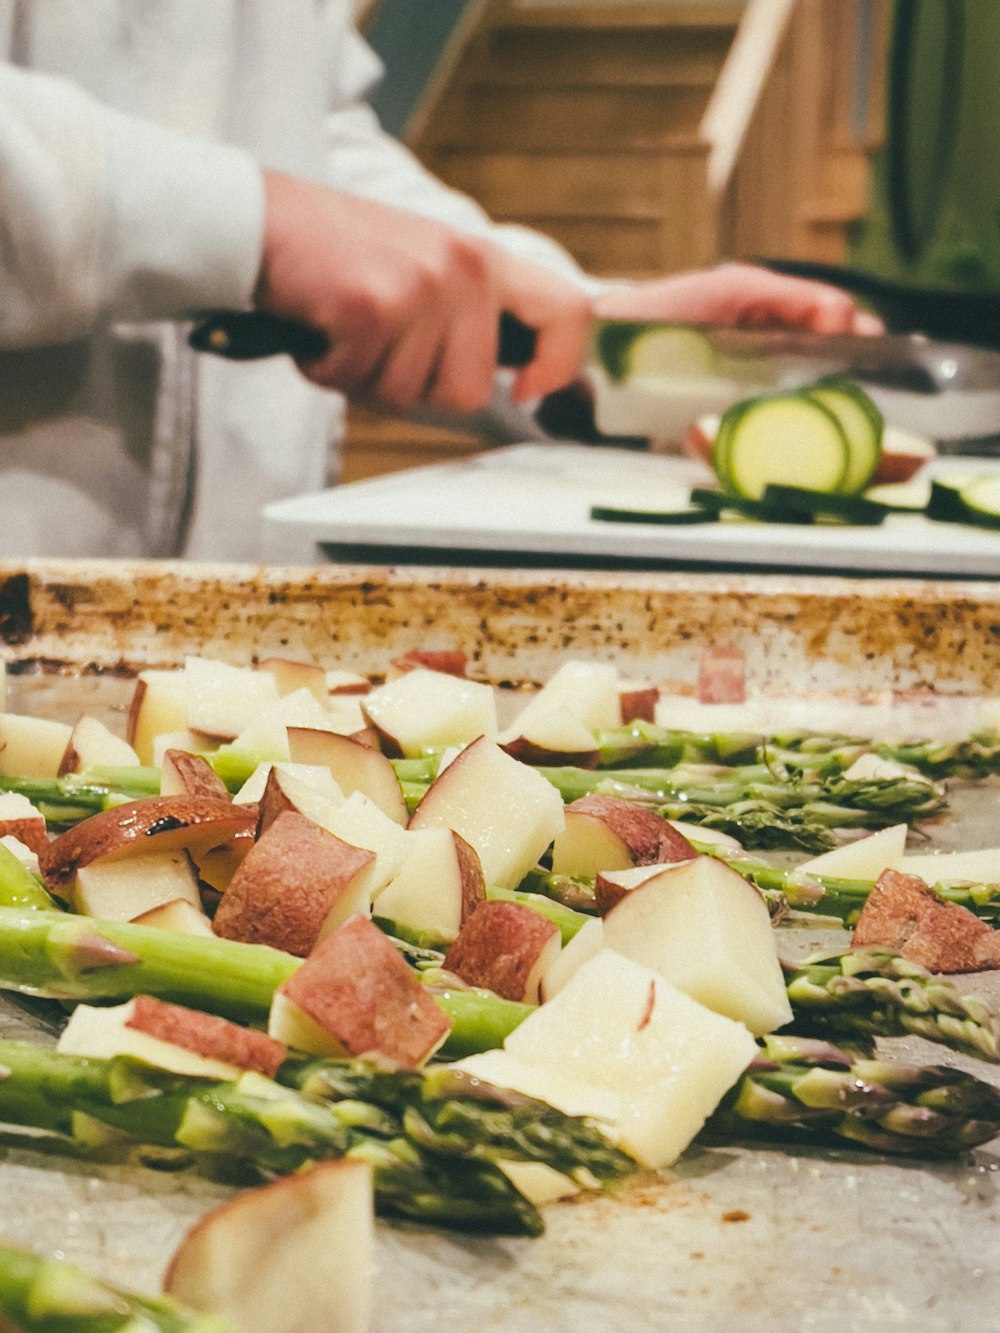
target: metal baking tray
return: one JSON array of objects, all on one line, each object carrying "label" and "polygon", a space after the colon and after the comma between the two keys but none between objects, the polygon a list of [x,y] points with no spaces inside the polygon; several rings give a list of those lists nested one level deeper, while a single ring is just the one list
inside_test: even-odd
[{"label": "metal baking tray", "polygon": [[[276,653],[380,674],[391,656],[412,647],[463,646],[473,675],[511,689],[539,682],[568,654],[613,660],[630,676],[689,691],[705,644],[726,642],[744,649],[750,689],[770,699],[794,696],[849,717],[878,698],[930,729],[962,726],[978,698],[1000,691],[1000,589],[995,584],[668,575],[576,575],[439,569],[206,567],[193,565],[42,562],[0,565],[0,652],[8,666],[8,705],[71,718],[83,709],[121,717],[135,669],[180,662],[192,650],[240,663]],[[1000,1328],[1000,1140],[950,1163],[897,1162],[852,1150],[696,1145],[669,1171],[645,1177],[619,1198],[588,1199],[547,1209],[547,1234],[536,1240],[494,1239],[378,1224],[376,1329],[411,1333],[451,1326],[514,1333],[529,1327],[589,1333],[659,1328],[786,1333],[868,1333],[873,1327],[927,1333]],[[24,1134],[0,1134],[1,1232],[7,1239],[65,1256],[126,1285],[154,1289],[184,1230],[227,1189],[196,1177],[90,1164]],[[962,836],[993,843],[998,788],[980,792]],[[45,1032],[38,1015],[0,999],[0,1032],[23,1035]],[[832,942],[828,931],[786,930],[780,944],[787,957]],[[936,1062],[963,1062],[910,1038],[886,1047]],[[1000,997],[996,973],[965,979],[965,988]]]}]

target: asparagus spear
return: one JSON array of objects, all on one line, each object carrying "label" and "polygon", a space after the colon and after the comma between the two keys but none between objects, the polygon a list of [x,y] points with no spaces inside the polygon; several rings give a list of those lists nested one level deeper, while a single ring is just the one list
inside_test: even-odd
[{"label": "asparagus spear", "polygon": [[446,1064],[412,1072],[389,1069],[371,1060],[289,1059],[278,1072],[279,1081],[323,1100],[360,1099],[383,1107],[401,1117],[406,1137],[423,1148],[463,1158],[476,1158],[498,1163],[505,1160],[540,1161],[588,1188],[617,1181],[634,1172],[635,1162],[609,1143],[591,1120],[568,1116],[535,1099],[492,1086]]},{"label": "asparagus spear", "polygon": [[56,909],[56,903],[45,887],[40,877],[27,868],[9,848],[0,844],[0,906],[33,909]]},{"label": "asparagus spear", "polygon": [[706,1135],[745,1138],[749,1124],[769,1134],[842,1138],[881,1152],[919,1156],[950,1155],[989,1141],[1000,1131],[1000,1089],[961,1071],[941,1066],[914,1066],[858,1057],[827,1042],[780,1036],[765,1038],[761,1057],[747,1070],[709,1121]]},{"label": "asparagus spear", "polygon": [[234,1018],[255,1022],[267,1017],[275,989],[295,970],[301,960],[269,947],[165,931],[125,922],[100,921],[56,911],[0,907],[0,988],[42,997],[78,1001],[129,998],[143,992]]},{"label": "asparagus spear", "polygon": [[1000,1062],[1000,1020],[985,1002],[974,996],[962,996],[948,979],[932,973],[886,949],[849,949],[784,966],[786,986],[795,1015],[793,1029],[806,1033],[872,1036],[916,1035],[992,1062]]},{"label": "asparagus spear", "polygon": [[818,732],[793,731],[765,736],[759,733],[697,733],[661,727],[637,720],[626,726],[604,729],[597,733],[601,768],[640,763],[658,767],[670,767],[678,763],[703,762],[732,765],[766,757],[796,769],[806,769],[824,776],[845,770],[863,754],[872,752],[883,758],[909,765],[935,779],[948,778],[979,779],[1000,771],[1000,734],[988,729],[956,741],[913,740],[887,741]]},{"label": "asparagus spear", "polygon": [[0,1329],[12,1329],[16,1333],[51,1333],[54,1329],[78,1333],[156,1333],[235,1333],[228,1321],[213,1315],[188,1311],[170,1299],[140,1296],[104,1282],[66,1261],[45,1258],[6,1244],[0,1244]]},{"label": "asparagus spear", "polygon": [[0,1120],[71,1137],[81,1117],[125,1134],[143,1144],[185,1149],[197,1159],[240,1161],[260,1171],[285,1173],[313,1160],[347,1155],[365,1158],[374,1166],[377,1207],[422,1221],[515,1234],[538,1234],[542,1225],[538,1214],[495,1165],[482,1159],[450,1159],[424,1150],[399,1132],[399,1119],[379,1106],[353,1099],[325,1103],[309,1099],[258,1074],[248,1074],[231,1083],[174,1075],[121,1055],[108,1060],[72,1056],[27,1043],[0,1040]]},{"label": "asparagus spear", "polygon": [[[246,1022],[266,1022],[276,988],[300,965],[300,959],[267,946],[171,932],[129,923],[101,921],[54,911],[0,907],[0,988],[40,997],[70,1001],[125,1000],[139,994],[149,994]],[[456,978],[427,966],[421,975],[453,1023],[444,1050],[451,1057],[500,1046],[507,1034],[532,1011],[532,1006],[501,999],[492,993],[462,986]]]}]

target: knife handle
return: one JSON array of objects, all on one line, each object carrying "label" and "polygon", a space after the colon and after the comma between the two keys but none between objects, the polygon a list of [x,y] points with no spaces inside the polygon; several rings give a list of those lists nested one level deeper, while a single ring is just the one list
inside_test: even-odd
[{"label": "knife handle", "polygon": [[[326,353],[328,343],[325,335],[309,326],[262,311],[213,310],[202,313],[189,334],[188,341],[193,349],[244,362],[285,353],[302,362],[314,361]],[[537,339],[535,331],[510,314],[504,312],[500,318],[498,364],[510,368],[520,368],[533,360]]]}]

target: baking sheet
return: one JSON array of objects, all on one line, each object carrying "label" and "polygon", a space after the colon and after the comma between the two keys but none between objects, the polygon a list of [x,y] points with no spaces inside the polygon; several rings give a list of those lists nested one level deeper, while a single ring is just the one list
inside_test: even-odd
[{"label": "baking sheet", "polygon": [[[552,443],[508,446],[465,460],[406,471],[272,504],[264,510],[267,546],[276,559],[320,554],[323,546],[369,548],[416,548],[445,555],[454,550],[482,553],[485,560],[498,553],[523,553],[539,559],[566,557],[746,567],[1000,578],[1000,532],[934,522],[920,515],[892,514],[879,527],[811,526],[730,521],[676,527],[591,520],[591,506],[675,509],[686,507],[691,486],[713,484],[707,469],[693,460],[608,448]],[[947,458],[931,463],[927,474],[1000,473],[997,460]]]},{"label": "baking sheet", "polygon": [[[117,672],[144,659],[170,663],[214,636],[215,652],[237,662],[275,649],[337,665],[355,652],[371,671],[404,647],[462,643],[481,678],[521,682],[545,677],[564,653],[588,651],[675,688],[690,687],[702,646],[723,635],[747,649],[751,688],[771,696],[781,689],[837,700],[903,692],[931,722],[954,715],[951,702],[1000,686],[1000,601],[993,585],[681,578],[498,578],[488,573],[334,570],[72,565],[0,566],[0,635],[18,702],[36,695],[48,711],[75,711],[91,689],[108,715],[120,717],[130,686]],[[660,1178],[648,1177],[617,1199],[590,1199],[548,1209],[546,1235],[530,1242],[441,1234],[382,1223],[378,1226],[376,1328],[389,1332],[447,1327],[593,1331],[659,1329],[866,1333],[873,1327],[931,1333],[1000,1327],[1000,1143],[996,1141],[950,1164],[897,1163],[854,1151],[696,1146]],[[228,1191],[196,1177],[93,1165],[44,1150],[21,1135],[0,1136],[0,1183],[5,1237],[68,1256],[128,1285],[154,1287],[185,1228]],[[830,933],[786,929],[780,940],[787,957],[831,942]],[[994,840],[993,787],[978,792],[975,819],[981,844]],[[38,1021],[8,1000],[1,1001],[0,1029],[24,1034]],[[886,1045],[939,1063],[970,1064],[915,1040]],[[40,674],[42,665],[85,671],[81,681]],[[995,992],[996,976],[969,978],[963,989]]]}]

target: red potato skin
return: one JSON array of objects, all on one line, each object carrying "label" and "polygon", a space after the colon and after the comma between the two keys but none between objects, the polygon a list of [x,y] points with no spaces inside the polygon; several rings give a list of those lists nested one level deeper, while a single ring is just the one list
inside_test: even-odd
[{"label": "red potato skin", "polygon": [[168,749],[164,756],[164,769],[168,764],[172,766],[187,795],[203,797],[210,797],[231,802],[231,796],[223,781],[217,775],[204,757],[176,749]]},{"label": "red potato skin", "polygon": [[698,686],[698,700],[704,704],[731,703],[743,703],[746,697],[744,653],[734,645],[711,645],[703,651],[699,665]]},{"label": "red potato skin", "polygon": [[405,1068],[417,1068],[441,1045],[452,1023],[382,931],[365,917],[356,914],[320,942],[299,969],[281,986],[282,993],[332,1036],[348,1055],[378,1054]]},{"label": "red potato skin", "polygon": [[599,761],[599,753],[597,749],[585,751],[561,751],[547,749],[523,737],[517,737],[499,747],[511,757],[523,763],[533,766],[563,766],[568,765],[591,770],[596,769]]},{"label": "red potato skin", "polygon": [[350,846],[294,810],[281,812],[243,859],[223,895],[213,921],[214,932],[224,938],[265,944],[304,958],[314,948],[321,929],[338,896],[357,874],[375,859],[372,852]]},{"label": "red potato skin", "polygon": [[44,819],[29,817],[21,819],[0,820],[0,837],[11,836],[15,838],[40,858],[48,848],[49,842]]},{"label": "red potato skin", "polygon": [[921,878],[887,869],[880,876],[859,915],[852,938],[852,945],[859,947],[887,947],[933,972],[954,973],[975,971],[1000,967],[1000,934],[962,905],[943,900]]},{"label": "red potato skin", "polygon": [[659,690],[654,686],[624,690],[620,695],[621,720],[624,726],[633,721],[655,722],[655,707],[659,697]]},{"label": "red potato skin", "polygon": [[467,656],[459,650],[409,650],[399,657],[392,659],[390,666],[398,675],[411,670],[422,668],[467,679]]},{"label": "red potato skin", "polygon": [[576,799],[566,809],[589,815],[600,820],[626,844],[636,865],[649,865],[693,859],[698,854],[692,844],[665,819],[654,811],[618,797],[594,794]]},{"label": "red potato skin", "polygon": [[471,845],[452,829],[451,833],[462,886],[461,920],[463,924],[470,918],[473,912],[485,902],[485,882],[479,855]]},{"label": "red potato skin", "polygon": [[297,812],[296,808],[282,788],[280,774],[273,766],[268,774],[263,793],[257,807],[258,813],[256,836],[258,841],[282,813],[289,812]]},{"label": "red potato skin", "polygon": [[41,871],[50,889],[58,893],[69,885],[79,868],[110,856],[118,857],[181,847],[205,850],[231,842],[255,827],[257,815],[256,808],[237,806],[227,799],[182,795],[150,798],[124,804],[91,816],[48,843],[39,857]]},{"label": "red potato skin", "polygon": [[273,1078],[285,1058],[286,1052],[284,1045],[264,1033],[243,1027],[226,1019],[147,996],[136,996],[132,1015],[126,1026],[199,1055],[216,1059]]},{"label": "red potato skin", "polygon": [[524,1001],[529,976],[542,950],[558,932],[557,927],[533,909],[517,903],[504,901],[488,901],[479,906],[465,923],[444,961],[444,968],[471,986],[485,988],[508,1000]]}]

